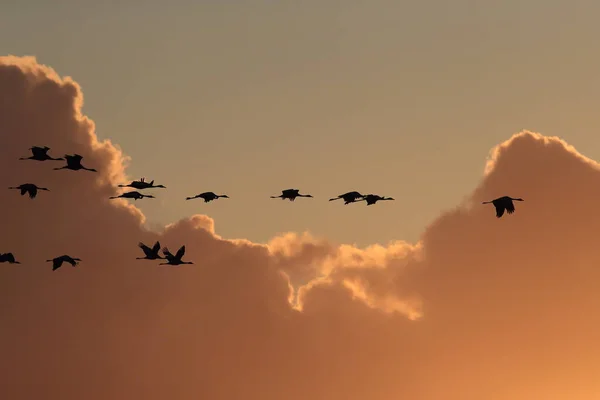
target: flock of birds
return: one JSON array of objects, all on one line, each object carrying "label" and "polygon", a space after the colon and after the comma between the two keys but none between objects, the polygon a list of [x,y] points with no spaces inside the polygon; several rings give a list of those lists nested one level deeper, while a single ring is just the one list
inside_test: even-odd
[{"label": "flock of birds", "polygon": [[[34,146],[29,149],[33,155],[26,157],[22,157],[18,160],[53,161],[65,161],[66,165],[53,169],[58,170],[67,169],[75,171],[84,170],[97,173],[97,169],[84,167],[81,162],[83,157],[77,154],[67,155],[63,157],[55,158],[48,155],[49,147]],[[157,260],[167,260],[162,265],[178,266],[184,264],[193,264],[193,262],[181,260],[185,253],[185,245],[180,247],[174,256],[167,247],[162,248],[163,257],[160,255],[161,247],[160,242],[156,241],[152,248],[140,242],[138,246],[146,256],[136,259]],[[124,198],[133,199],[154,198],[154,196],[142,194],[138,190],[156,188],[167,188],[162,185],[154,185],[154,180],[147,182],[142,178],[125,185],[117,185],[121,188],[130,187],[137,190],[127,192],[117,196],[113,196],[108,199]],[[329,201],[342,199],[346,205],[364,200],[368,206],[373,205],[379,201],[394,200],[393,198],[372,194],[364,195],[357,191],[351,191],[330,199]],[[493,204],[496,210],[496,218],[503,217],[505,211],[510,215],[516,210],[513,201],[525,201],[520,198],[513,198],[509,196],[504,196],[493,200],[484,202],[481,204]],[[58,270],[65,262],[74,267],[83,260],[67,255],[63,255],[45,261],[52,262],[52,271]],[[36,198],[38,191],[49,191],[49,189],[30,183],[26,183],[19,186],[8,188],[20,190],[22,196],[26,194],[32,199]],[[296,198],[301,197],[314,198],[309,194],[300,194],[298,189],[286,189],[278,196],[271,196],[271,198],[279,198],[293,202]],[[230,198],[226,194],[218,195],[213,192],[205,192],[185,199],[189,200],[202,198],[205,203],[221,198]],[[11,253],[0,253],[0,263],[20,264]]]}]

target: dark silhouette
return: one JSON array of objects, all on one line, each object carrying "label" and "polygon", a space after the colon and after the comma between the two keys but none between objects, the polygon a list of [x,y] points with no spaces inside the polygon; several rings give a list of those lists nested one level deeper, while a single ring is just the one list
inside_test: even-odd
[{"label": "dark silhouette", "polygon": [[158,185],[154,186],[154,180],[147,182],[146,183],[145,178],[142,177],[139,181],[132,181],[130,184],[126,185],[118,185],[118,187],[131,187],[136,189],[141,190],[149,188],[166,188],[166,187],[162,185]]},{"label": "dark silhouette", "polygon": [[515,210],[515,205],[514,207],[513,201],[525,201],[520,198],[512,198],[509,196],[504,196],[491,201],[482,202],[482,204],[487,204],[491,203],[495,206],[496,210],[496,215],[498,219],[503,216],[505,209],[508,214],[512,214]]},{"label": "dark silhouette", "polygon": [[377,201],[391,200],[395,200],[394,198],[376,195],[372,194],[368,194],[363,199],[357,200],[360,201],[366,201],[367,205],[372,205],[377,203]]},{"label": "dark silhouette", "polygon": [[365,196],[356,191],[351,191],[333,198],[329,199],[329,201],[333,201],[339,199],[343,199],[344,201],[344,205],[355,202],[360,198],[364,199],[366,197]]},{"label": "dark silhouette", "polygon": [[78,258],[73,258],[67,255],[63,255],[49,260],[46,260],[46,262],[52,262],[53,266],[52,270],[54,271],[60,268],[64,262],[66,262],[70,264],[74,267],[82,260]]},{"label": "dark silhouette", "polygon": [[15,260],[15,258],[13,254],[11,253],[0,253],[0,263],[4,263],[7,262],[11,264],[20,264],[20,262]]},{"label": "dark silhouette", "polygon": [[150,195],[145,195],[140,193],[136,191],[130,191],[132,192],[127,192],[122,194],[118,196],[113,196],[108,198],[110,199],[123,198],[127,198],[136,200],[145,198],[155,198],[154,196]]},{"label": "dark silhouette", "polygon": [[64,158],[54,158],[48,155],[47,153],[50,148],[46,146],[42,147],[36,146],[34,146],[29,149],[32,153],[32,156],[28,157],[22,157],[18,159],[21,160],[34,160],[38,161],[55,160],[64,160]]},{"label": "dark silhouette", "polygon": [[30,199],[34,199],[36,197],[39,190],[45,191],[49,191],[49,189],[41,187],[37,187],[35,184],[27,183],[21,185],[17,187],[9,187],[9,189],[16,189],[20,190],[20,193],[23,197],[27,192],[30,198]]},{"label": "dark silhouette", "polygon": [[281,195],[277,196],[269,196],[272,198],[281,198],[282,200],[289,199],[289,201],[294,201],[298,197],[306,197],[311,198],[314,196],[307,194],[308,195],[300,194],[298,189],[285,189],[287,190],[283,190]]},{"label": "dark silhouette", "polygon": [[192,197],[187,197],[186,200],[190,200],[198,198],[203,198],[205,203],[215,200],[219,198],[229,198],[229,196],[225,195],[216,195],[215,193],[211,192],[205,192]]},{"label": "dark silhouette", "polygon": [[136,259],[146,259],[150,260],[163,259],[165,258],[159,255],[160,248],[160,244],[158,240],[152,248],[148,247],[148,246],[141,242],[137,245],[144,251],[145,257],[136,257]]},{"label": "dark silhouette", "polygon": [[81,160],[84,158],[80,155],[76,154],[72,155],[65,155],[65,160],[66,158],[67,165],[64,166],[59,168],[54,168],[55,170],[68,169],[76,171],[79,170],[85,170],[95,172],[97,172],[97,170],[92,168],[88,168],[84,167],[81,163]]},{"label": "dark silhouette", "polygon": [[167,261],[166,263],[161,263],[158,265],[176,265],[189,264],[193,264],[193,262],[189,262],[183,261],[181,260],[183,256],[185,253],[185,245],[184,245],[177,251],[176,255],[174,255],[169,251],[167,247],[163,247],[163,254],[164,254]]}]

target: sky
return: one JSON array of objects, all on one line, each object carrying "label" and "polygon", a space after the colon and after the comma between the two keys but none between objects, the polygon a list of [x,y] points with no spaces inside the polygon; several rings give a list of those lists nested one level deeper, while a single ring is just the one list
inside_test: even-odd
[{"label": "sky", "polygon": [[[231,238],[248,238],[265,244],[276,233],[308,230],[316,236],[362,246],[402,238],[413,242],[441,210],[451,209],[482,177],[482,163],[491,147],[524,129],[563,137],[590,157],[600,158],[600,142],[587,132],[599,127],[595,105],[600,81],[600,57],[595,51],[600,5],[589,1],[562,2],[533,0],[496,2],[452,1],[403,2],[393,1],[246,1],[242,2],[184,1],[129,3],[78,1],[43,2],[32,0],[27,8],[14,1],[0,5],[0,53],[20,56],[31,55],[82,85],[85,96],[84,113],[95,121],[98,136],[116,143],[131,158],[127,179],[149,178],[168,187],[157,201],[137,202],[155,228],[200,211],[216,219],[218,233]],[[396,198],[396,202],[370,207],[347,207],[322,202],[352,189]],[[291,204],[268,199],[285,188],[297,188],[316,197]],[[232,198],[205,205],[183,199],[205,191],[223,192]]]},{"label": "sky", "polygon": [[[162,399],[383,400],[406,398],[421,400],[586,400],[599,398],[597,337],[600,332],[597,200],[600,196],[600,157],[593,114],[596,63],[585,41],[592,40],[592,6],[581,3],[490,7],[379,4],[327,3],[323,7],[262,3],[173,5],[166,13],[158,5],[120,10],[64,3],[22,10],[8,3],[0,7],[0,51],[16,56],[0,57],[0,179],[8,187],[30,182],[50,188],[32,200],[11,189],[0,192],[3,215],[0,252],[13,252],[21,264],[0,264],[0,397],[18,400],[44,397],[50,400],[126,398]],[[51,146],[51,154],[79,153],[85,165],[100,172],[53,170],[61,161],[19,161],[33,144]],[[128,179],[144,175],[166,185],[152,201],[109,200]],[[185,244],[187,266],[172,268],[142,259],[138,241],[151,245],[157,240],[174,251]],[[328,198],[354,188],[392,196],[398,200],[370,207],[326,202]],[[497,219],[492,206],[479,203],[502,195],[524,198],[514,214]],[[176,201],[204,190],[204,185],[233,197],[207,204]],[[289,203],[267,198],[290,185],[319,197]],[[64,254],[83,259],[76,269],[68,265],[54,272],[45,260]],[[140,50],[142,37],[154,57]]]}]

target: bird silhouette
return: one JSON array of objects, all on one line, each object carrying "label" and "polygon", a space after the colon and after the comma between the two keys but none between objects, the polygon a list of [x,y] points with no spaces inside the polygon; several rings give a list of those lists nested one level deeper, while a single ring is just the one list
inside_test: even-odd
[{"label": "bird silhouette", "polygon": [[26,183],[16,187],[9,187],[9,189],[15,189],[20,190],[20,193],[23,197],[26,193],[29,195],[30,199],[34,199],[36,197],[39,190],[45,191],[49,191],[49,189],[41,187],[36,186],[35,184],[30,183]]},{"label": "bird silhouette", "polygon": [[394,198],[376,195],[374,194],[368,194],[363,198],[356,201],[366,201],[367,205],[372,205],[377,203],[377,201],[391,200],[395,200]]},{"label": "bird silhouette", "polygon": [[147,182],[146,183],[145,178],[142,177],[139,181],[132,181],[130,184],[126,185],[118,185],[118,187],[131,187],[140,190],[151,188],[166,188],[165,186],[161,185],[154,185],[154,180]]},{"label": "bird silhouette", "polygon": [[269,196],[272,198],[281,198],[282,200],[289,199],[289,201],[294,201],[298,197],[305,197],[312,198],[313,196],[309,194],[300,194],[298,189],[285,189],[287,190],[283,190],[281,195],[277,196]]},{"label": "bird silhouette", "polygon": [[10,253],[0,253],[0,263],[4,263],[7,262],[11,264],[20,264],[20,262],[15,260],[15,258],[13,254],[9,252]]},{"label": "bird silhouette", "polygon": [[509,196],[505,196],[489,201],[482,202],[482,204],[488,204],[492,203],[496,210],[496,215],[498,219],[503,216],[505,209],[508,214],[512,214],[515,210],[515,205],[514,207],[513,201],[525,201],[521,198],[512,198]]},{"label": "bird silhouette", "polygon": [[55,160],[64,160],[64,158],[54,158],[50,156],[47,154],[50,149],[50,148],[46,146],[42,147],[38,146],[34,146],[29,149],[31,151],[32,155],[29,157],[22,157],[18,159],[21,160],[34,160],[38,161]]},{"label": "bird silhouette", "polygon": [[360,193],[356,191],[351,191],[338,196],[334,198],[329,199],[329,201],[335,201],[333,200],[343,199],[344,201],[344,205],[355,202],[360,198],[365,198],[365,196]]},{"label": "bird silhouette", "polygon": [[166,263],[161,263],[158,265],[172,265],[193,264],[193,262],[187,261],[182,261],[182,258],[185,253],[185,245],[179,249],[175,255],[174,255],[169,251],[167,247],[164,247],[162,251],[167,261]]},{"label": "bird silhouette", "polygon": [[71,264],[74,267],[82,260],[78,258],[74,258],[67,255],[63,255],[49,260],[46,260],[46,262],[52,262],[53,266],[52,270],[54,271],[60,268],[64,262]]},{"label": "bird silhouette", "polygon": [[148,246],[141,242],[137,246],[141,248],[145,255],[145,257],[136,257],[136,259],[146,259],[150,260],[163,259],[165,258],[159,255],[160,248],[160,244],[158,240],[152,248],[148,247]]},{"label": "bird silhouette", "polygon": [[186,200],[190,200],[198,198],[202,198],[203,199],[205,203],[215,200],[219,198],[229,198],[229,196],[225,195],[217,195],[213,192],[205,192],[192,197],[187,197]]},{"label": "bird silhouette", "polygon": [[83,158],[82,156],[77,154],[72,154],[74,155],[66,155],[64,156],[67,163],[64,167],[54,168],[55,170],[68,169],[76,171],[79,170],[85,170],[94,172],[98,172],[97,171],[96,169],[84,167],[81,163],[81,161]]},{"label": "bird silhouette", "polygon": [[132,192],[127,192],[122,194],[118,196],[113,196],[108,198],[110,199],[125,198],[133,199],[137,201],[138,199],[149,198],[155,198],[154,196],[150,195],[145,195],[140,193],[136,191],[130,191]]}]

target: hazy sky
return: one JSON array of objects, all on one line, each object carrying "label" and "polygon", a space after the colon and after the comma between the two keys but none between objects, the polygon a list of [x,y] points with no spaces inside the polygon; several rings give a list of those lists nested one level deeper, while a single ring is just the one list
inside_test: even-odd
[{"label": "hazy sky", "polygon": [[[414,2],[386,1],[174,1],[164,2],[118,2],[56,1],[3,2],[0,6],[0,54],[35,55],[40,63],[52,66],[61,75],[70,75],[82,86],[85,99],[84,113],[95,121],[98,136],[115,142],[133,159],[127,173],[133,178],[144,176],[169,187],[154,200],[136,202],[152,223],[161,225],[198,212],[215,218],[217,234],[266,241],[278,232],[307,230],[339,241],[363,245],[397,239],[415,241],[440,210],[452,207],[471,191],[481,177],[488,150],[522,128],[561,136],[591,158],[600,159],[600,140],[590,133],[599,130],[600,54],[596,51],[600,28],[597,22],[600,4],[590,1],[509,0],[501,2],[467,0]],[[327,199],[352,189],[395,197],[396,201],[369,206],[328,203]],[[293,204],[267,198],[290,186],[315,195],[315,199],[299,199]],[[229,193],[231,199],[207,203],[183,201],[185,197],[205,191]],[[497,194],[521,195],[505,186]]]}]

